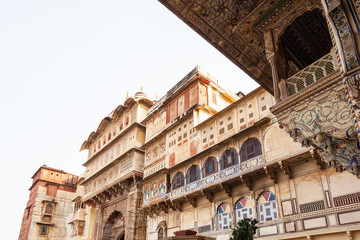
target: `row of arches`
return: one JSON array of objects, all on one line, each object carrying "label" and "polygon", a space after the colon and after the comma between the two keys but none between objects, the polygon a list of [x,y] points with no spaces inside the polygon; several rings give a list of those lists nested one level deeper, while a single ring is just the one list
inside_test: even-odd
[{"label": "row of arches", "polygon": [[[257,209],[257,218],[259,222],[265,222],[275,220],[278,218],[278,214],[277,205],[276,201],[275,196],[272,192],[264,192],[258,196],[256,205]],[[235,217],[235,221],[238,222],[245,218],[254,219],[253,201],[249,198],[245,197],[238,200],[235,204],[234,209]],[[227,203],[223,203],[218,206],[217,212],[217,226],[218,230],[226,229],[231,227],[232,219],[232,213],[230,205]]]},{"label": "row of arches", "polygon": [[[230,228],[232,224],[232,216],[235,215],[235,223],[239,222],[244,219],[247,218],[253,219],[255,217],[253,208],[254,206],[253,200],[247,197],[243,197],[236,202],[234,206],[234,210],[232,212],[230,205],[224,202],[219,205],[216,212],[217,230],[222,230]],[[277,205],[276,201],[275,196],[272,192],[267,191],[259,194],[256,202],[257,212],[257,218],[259,222],[263,222],[272,221],[278,219],[278,214]],[[162,239],[166,238],[167,234],[167,226],[165,220],[159,223],[157,230],[158,239]]]},{"label": "row of arches", "polygon": [[[202,169],[197,165],[192,165],[187,171],[185,177],[182,171],[180,171],[175,174],[172,181],[172,190],[182,187],[186,184],[188,184],[201,179],[201,177],[206,177],[211,175],[219,171],[226,169],[240,163],[237,151],[233,148],[228,148],[223,152],[219,161],[213,156],[208,157],[203,164]],[[240,151],[240,157],[242,163],[246,161],[262,154],[261,145],[260,141],[256,138],[248,138],[242,145]]]}]

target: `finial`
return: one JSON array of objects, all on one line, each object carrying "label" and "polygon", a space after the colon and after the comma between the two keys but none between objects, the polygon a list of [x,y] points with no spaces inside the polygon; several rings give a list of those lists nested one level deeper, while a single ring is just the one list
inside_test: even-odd
[{"label": "finial", "polygon": [[143,91],[143,86],[141,86],[141,91]]},{"label": "finial", "polygon": [[158,94],[156,94],[156,102],[158,99]]},{"label": "finial", "polygon": [[129,96],[129,92],[127,90],[127,99]]}]

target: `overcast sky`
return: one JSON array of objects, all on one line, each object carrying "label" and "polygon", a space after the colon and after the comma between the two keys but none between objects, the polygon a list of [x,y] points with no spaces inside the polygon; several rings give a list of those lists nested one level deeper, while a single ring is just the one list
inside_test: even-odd
[{"label": "overcast sky", "polygon": [[79,152],[80,146],[92,131],[96,130],[100,121],[125,100],[127,90],[131,96],[142,87],[152,100],[158,94],[159,98],[197,65],[199,65],[217,79],[222,86],[230,88],[234,92],[240,91],[247,93],[256,88],[257,84],[156,0],[139,0],[135,1],[113,0],[64,0],[60,1],[18,0],[0,0],[0,82],[1,132],[0,136],[1,162],[0,174],[1,188],[0,220],[1,238],[6,240],[17,239],[24,209],[28,200],[31,177],[40,166],[44,164],[75,174],[80,174],[84,169],[81,164],[86,161],[87,151]]}]

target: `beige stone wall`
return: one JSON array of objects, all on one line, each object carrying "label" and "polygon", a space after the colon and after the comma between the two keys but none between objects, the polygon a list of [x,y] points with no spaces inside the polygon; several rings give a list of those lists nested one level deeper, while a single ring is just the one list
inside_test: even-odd
[{"label": "beige stone wall", "polygon": [[[71,199],[72,200],[76,194],[68,191],[57,190],[57,195],[54,197],[46,195],[47,189],[46,187],[39,186],[36,199],[34,206],[32,221],[29,233],[29,240],[34,240],[49,239],[60,240],[64,239],[68,236],[69,226],[67,223],[66,218],[73,210]],[[40,236],[40,226],[37,222],[44,222],[42,217],[45,209],[45,205],[44,201],[53,202],[55,203],[55,207],[51,219],[50,223],[54,225],[49,226],[49,230],[48,234],[44,237]]]}]

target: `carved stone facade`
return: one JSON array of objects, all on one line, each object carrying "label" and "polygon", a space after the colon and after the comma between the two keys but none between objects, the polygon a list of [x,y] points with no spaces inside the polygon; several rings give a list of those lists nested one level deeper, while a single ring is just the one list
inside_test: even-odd
[{"label": "carved stone facade", "polygon": [[[336,208],[337,213],[328,215],[327,208],[334,209],[332,202],[344,201],[353,204],[358,192],[354,187],[354,193],[345,194],[340,197],[333,196],[342,188],[328,178],[349,178],[343,182],[344,186],[360,177],[360,156],[359,105],[358,107],[360,62],[359,53],[360,49],[359,0],[323,0],[289,1],[285,0],[239,1],[201,1],[159,0],[163,4],[267,90],[274,95],[276,104],[272,106],[271,111],[276,117],[283,132],[301,145],[303,151],[312,154],[304,157],[316,165],[313,171],[319,171],[320,183],[327,179],[329,188],[322,184],[324,199],[312,199],[308,204],[305,199],[300,205],[302,196],[298,194],[296,198],[286,200],[285,206],[293,206],[290,215],[297,214],[302,221],[284,218],[290,213],[283,213],[282,220],[284,225],[276,225],[260,228],[258,232],[260,236],[265,234],[293,233],[292,238],[301,239],[321,239],[334,229],[340,233],[333,234],[332,239],[360,239],[358,232],[353,232],[356,227],[349,230],[337,226],[358,222],[353,216],[359,213],[357,209],[350,213],[339,213],[347,208]],[[291,159],[287,159],[285,163],[280,161],[277,168],[264,166],[264,174],[276,185],[281,185],[277,177],[280,171],[289,178],[290,184],[300,175],[306,176],[313,185],[309,185],[308,190],[317,185],[306,166],[299,163],[296,172]],[[313,211],[322,212],[322,216],[314,217],[306,214]],[[232,204],[229,202],[222,206],[226,209]],[[279,187],[277,195],[283,191],[284,187]],[[247,179],[247,186],[255,187]],[[294,185],[294,191],[298,192],[298,185]],[[228,188],[223,187],[224,192],[228,195]],[[334,170],[325,167],[327,162]],[[305,233],[311,230],[316,236]],[[228,216],[224,212],[221,218]],[[275,239],[274,236],[263,239]]]},{"label": "carved stone facade", "polygon": [[85,149],[89,150],[88,159],[85,163],[86,168],[84,180],[81,184],[84,188],[84,192],[81,201],[92,208],[89,223],[93,227],[91,239],[104,240],[116,239],[123,240],[136,239],[140,240],[145,238],[146,225],[144,223],[145,216],[140,207],[142,199],[142,189],[140,181],[143,177],[144,153],[142,149],[145,139],[145,127],[139,123],[146,117],[146,110],[152,106],[153,102],[149,100],[144,92],[137,92],[134,97],[128,97],[124,103],[118,107],[107,117],[101,122],[96,132],[91,133],[89,137],[82,145],[81,150]]},{"label": "carved stone facade", "polygon": [[[339,171],[346,170],[359,177],[360,166],[359,159],[359,106],[358,108],[360,58],[359,3],[353,0],[340,0],[272,1],[268,0],[258,1],[197,1],[159,0],[166,6],[203,36],[207,40],[274,95],[277,104],[273,107],[272,111],[279,120],[282,127],[297,141],[305,146],[313,146],[318,150],[322,160],[329,163]],[[333,120],[333,116],[340,117],[342,121],[348,121],[338,126]],[[330,103],[332,109],[327,111]]]}]

